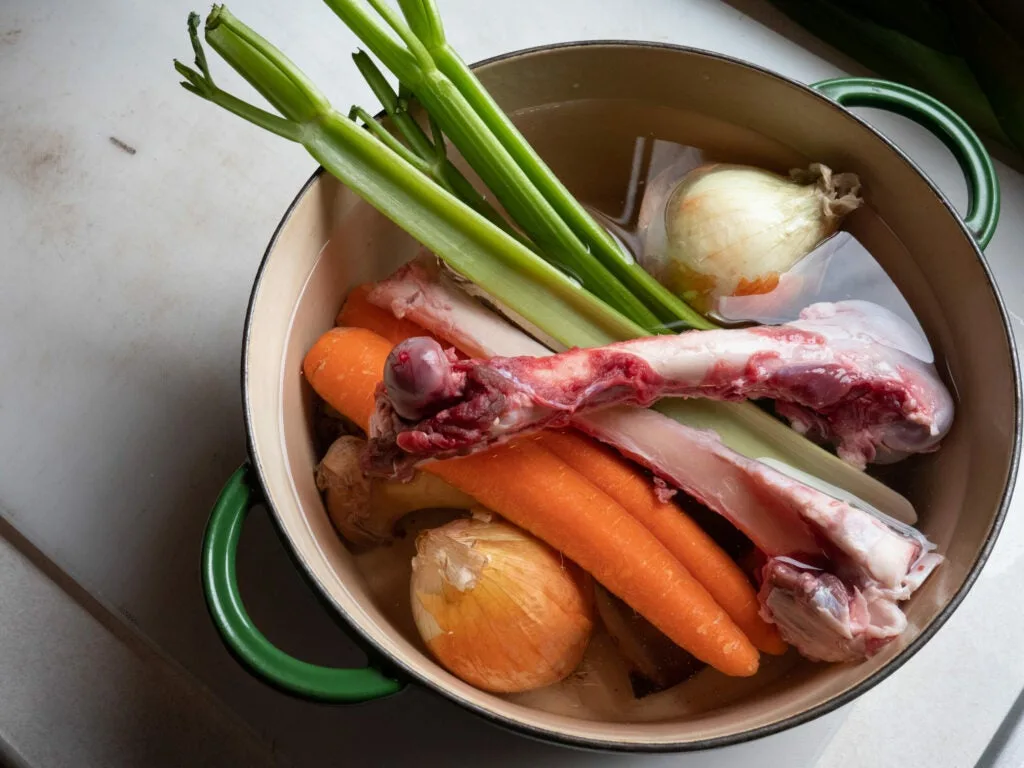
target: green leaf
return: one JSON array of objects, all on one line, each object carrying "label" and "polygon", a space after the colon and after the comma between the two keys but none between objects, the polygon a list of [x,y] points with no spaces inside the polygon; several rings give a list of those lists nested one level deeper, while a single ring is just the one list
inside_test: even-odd
[{"label": "green leaf", "polygon": [[847,0],[841,3],[834,0],[811,0],[815,2],[840,7],[848,13],[863,20],[895,31],[915,41],[942,53],[957,54],[957,46],[947,17],[938,3],[928,0]]},{"label": "green leaf", "polygon": [[831,3],[820,0],[770,0],[773,4],[811,32],[880,75],[921,90],[940,100],[959,114],[979,132],[1007,146],[1012,144],[996,117],[973,72],[961,56],[941,53],[900,33],[853,14]]},{"label": "green leaf", "polygon": [[1003,129],[1018,150],[1024,153],[1024,42],[1014,38],[1011,27],[996,20],[979,3],[972,0],[949,0],[947,8],[956,30],[956,37],[973,71],[980,83]]}]

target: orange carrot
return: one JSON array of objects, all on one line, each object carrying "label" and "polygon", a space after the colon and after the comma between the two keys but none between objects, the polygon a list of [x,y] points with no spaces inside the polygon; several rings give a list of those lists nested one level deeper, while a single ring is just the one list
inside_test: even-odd
[{"label": "orange carrot", "polygon": [[533,440],[521,439],[475,455],[424,465],[423,469],[436,475],[563,553],[675,642],[701,660],[730,675],[747,676],[757,672],[758,652],[711,595],[639,521],[607,494]]},{"label": "orange carrot", "polygon": [[306,355],[302,366],[306,379],[321,398],[364,430],[368,429],[370,420],[375,408],[375,392],[377,384],[382,380],[385,361],[394,345],[386,339],[370,330],[354,327],[334,328],[322,335]]},{"label": "orange carrot", "polygon": [[[500,446],[472,456],[430,463],[423,467],[562,552],[687,651],[728,675],[749,676],[758,671],[758,651],[707,591],[652,534],[613,499],[540,445],[528,439]],[[333,407],[366,429],[373,411],[374,391],[382,378],[385,362],[392,345],[384,338],[361,328],[334,328],[321,337],[307,355],[303,371],[316,392]]]},{"label": "orange carrot", "polygon": [[[689,571],[708,591],[759,649],[770,654],[783,654],[787,647],[775,627],[759,617],[756,591],[743,571],[700,526],[673,503],[659,500],[650,479],[617,453],[574,430],[539,432],[534,439],[619,503],[655,536]],[[372,330],[396,343],[413,336],[430,334],[415,322],[401,319],[367,301],[368,286],[360,286],[350,296],[338,319],[346,325],[355,325]]]},{"label": "orange carrot", "polygon": [[[370,303],[366,298],[373,284],[359,285],[351,291],[337,317],[336,325],[369,329],[395,344],[412,337],[423,336],[434,337],[428,331],[412,321],[396,317],[391,313]],[[441,342],[443,346],[450,346]]]},{"label": "orange carrot", "polygon": [[752,584],[740,568],[703,529],[673,503],[660,500],[651,482],[614,451],[574,431],[565,430],[539,432],[534,438],[539,444],[557,456],[620,504],[654,535],[690,572],[708,591],[759,649],[772,654],[781,654],[788,648],[775,627],[759,617],[757,596]]}]

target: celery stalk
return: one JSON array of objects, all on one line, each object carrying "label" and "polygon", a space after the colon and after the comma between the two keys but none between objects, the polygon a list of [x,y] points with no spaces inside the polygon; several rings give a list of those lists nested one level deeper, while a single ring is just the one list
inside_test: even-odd
[{"label": "celery stalk", "polygon": [[916,513],[907,499],[873,477],[848,465],[834,454],[815,444],[750,402],[732,403],[700,399],[684,400],[667,397],[655,404],[654,409],[679,422],[695,428],[714,430],[729,448],[749,458],[760,460],[766,458],[780,461],[851,493],[888,515],[904,521],[916,521]]},{"label": "celery stalk", "polygon": [[422,173],[431,177],[434,181],[450,192],[452,191],[445,183],[443,177],[436,173],[432,165],[405,145],[370,114],[360,107],[354,105],[350,110],[348,117],[353,121],[362,122],[365,128],[380,141],[411,165]]},{"label": "celery stalk", "polygon": [[589,249],[540,191],[459,90],[437,67],[409,26],[402,21],[384,4],[376,0],[369,3],[379,11],[392,30],[397,30],[402,41],[413,42],[409,56],[415,64],[408,69],[402,61],[398,68],[392,67],[393,49],[376,47],[383,39],[392,40],[369,15],[359,0],[326,0],[327,4],[403,84],[411,88],[427,112],[432,116],[517,224],[536,245],[540,253],[579,281],[587,289],[652,333],[660,328],[661,320],[600,261],[595,259]]},{"label": "celery stalk", "polygon": [[[439,69],[454,85],[544,197],[586,246],[589,252],[654,312],[662,322],[671,324],[673,328],[710,328],[717,327],[664,287],[629,256],[625,256],[616,242],[594,219],[566,188],[535,151],[446,40],[440,18],[433,0],[398,0],[412,30],[417,32]],[[416,94],[422,101],[425,95],[414,87]]]},{"label": "celery stalk", "polygon": [[553,335],[566,344],[601,345],[618,338],[641,335],[644,330],[619,314],[445,190],[366,130],[335,110],[282,53],[223,8],[216,6],[206,21],[206,40],[217,53],[226,52],[228,62],[272,103],[288,110],[285,118],[276,117],[225,93],[212,82],[198,38],[198,16],[190,16],[189,28],[197,54],[199,72],[175,61],[188,90],[256,124],[299,143],[332,174],[449,264],[457,273],[478,284],[533,323],[553,330]]},{"label": "celery stalk", "polygon": [[511,226],[507,220],[500,214],[448,159],[439,127],[433,142],[425,133],[371,59],[364,52],[360,51],[352,56],[354,62],[380,102],[389,118],[402,135],[411,150],[430,164],[432,176],[446,189],[493,223],[526,245],[532,247],[528,240]]}]

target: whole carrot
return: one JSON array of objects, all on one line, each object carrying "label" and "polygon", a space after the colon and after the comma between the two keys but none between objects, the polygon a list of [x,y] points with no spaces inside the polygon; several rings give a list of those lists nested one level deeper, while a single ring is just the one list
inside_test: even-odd
[{"label": "whole carrot", "polygon": [[759,605],[754,587],[740,568],[703,529],[673,503],[659,499],[651,482],[614,451],[574,431],[568,430],[545,430],[533,437],[537,443],[557,456],[620,504],[654,535],[688,570],[705,587],[759,650],[774,654],[784,653],[787,647],[774,625],[768,624],[758,614]]},{"label": "whole carrot", "polygon": [[[758,670],[758,651],[708,592],[645,527],[610,497],[560,459],[531,440],[522,440],[471,456],[428,464],[424,468],[477,499],[484,505],[561,551],[674,641],[700,659],[729,675],[750,676]],[[304,373],[316,392],[333,407],[366,429],[373,410],[373,397],[392,346],[385,338],[361,328],[334,328],[319,339],[304,360]]]}]

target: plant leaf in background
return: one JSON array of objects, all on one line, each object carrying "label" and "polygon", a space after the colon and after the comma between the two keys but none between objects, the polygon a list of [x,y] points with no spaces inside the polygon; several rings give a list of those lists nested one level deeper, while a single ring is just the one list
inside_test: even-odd
[{"label": "plant leaf in background", "polygon": [[945,3],[958,45],[988,98],[997,119],[1017,149],[1024,151],[1024,33],[1024,6],[1019,4],[1012,9],[1004,0],[949,0]]},{"label": "plant leaf in background", "polygon": [[941,53],[956,55],[958,51],[948,17],[932,0],[850,0],[844,3],[837,3],[832,0],[826,0],[834,5],[839,5],[855,16],[902,34]]},{"label": "plant leaf in background", "polygon": [[1012,36],[1019,42],[1024,41],[1024,5],[1018,0],[982,0],[980,4],[992,17],[995,21],[1007,29]]},{"label": "plant leaf in background", "polygon": [[961,115],[979,134],[1015,152],[1018,166],[1024,165],[1024,4],[1017,0],[810,0],[771,0],[772,4],[809,31],[882,76],[915,87],[939,99]]}]

